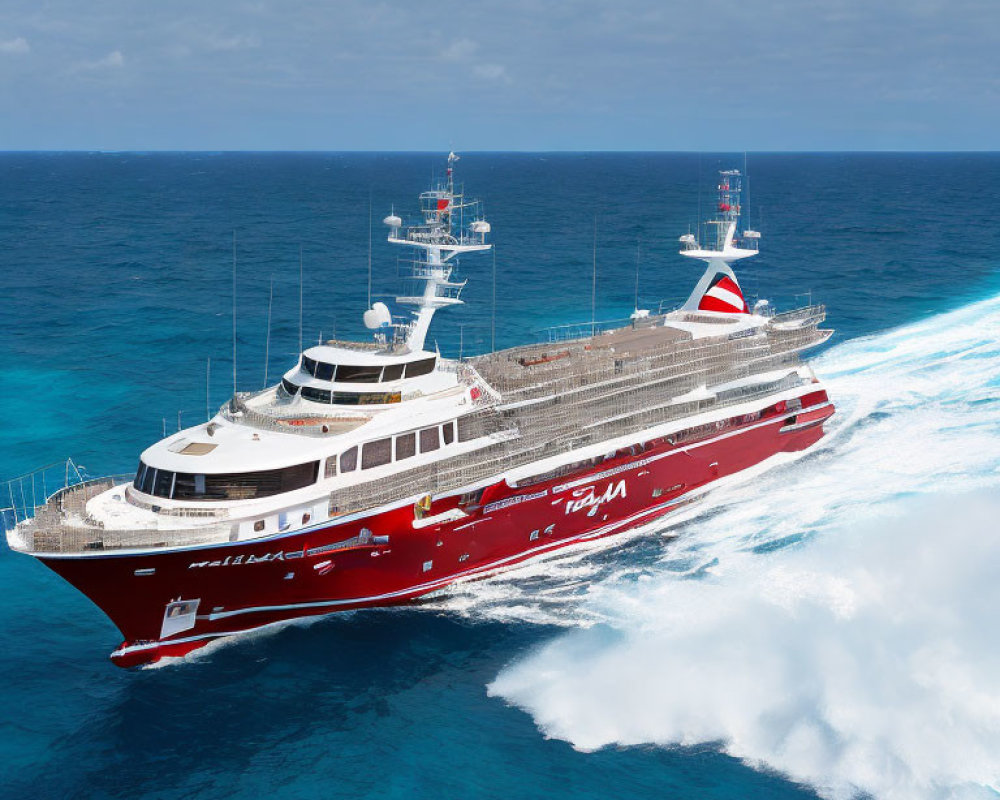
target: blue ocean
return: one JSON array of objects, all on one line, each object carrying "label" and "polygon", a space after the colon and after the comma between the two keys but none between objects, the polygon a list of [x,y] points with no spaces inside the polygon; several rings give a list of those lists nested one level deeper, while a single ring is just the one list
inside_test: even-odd
[{"label": "blue ocean", "polygon": [[[1000,154],[750,154],[746,222],[763,233],[760,255],[737,269],[745,293],[779,307],[823,301],[835,336],[811,361],[839,410],[818,448],[747,476],[687,515],[405,608],[346,613],[217,643],[183,661],[123,672],[106,659],[121,637],[94,605],[35,561],[0,546],[0,798],[844,798],[996,797],[1000,792],[1000,537],[1000,231],[995,206]],[[298,353],[300,266],[305,339],[364,336],[371,220],[372,297],[391,298],[406,264],[385,240],[382,216],[417,212],[416,197],[446,165],[438,153],[0,153],[0,372],[0,479],[71,457],[90,475],[131,472],[141,450],[167,432],[202,421],[232,393],[276,382]],[[462,259],[466,305],[438,313],[428,339],[450,357],[538,340],[549,326],[590,320],[594,253],[598,320],[626,317],[634,308],[670,308],[685,297],[701,271],[677,253],[677,242],[712,205],[717,170],[744,166],[744,154],[468,154],[457,163],[457,178],[484,203],[497,253]],[[238,357],[231,358],[234,255]]]}]

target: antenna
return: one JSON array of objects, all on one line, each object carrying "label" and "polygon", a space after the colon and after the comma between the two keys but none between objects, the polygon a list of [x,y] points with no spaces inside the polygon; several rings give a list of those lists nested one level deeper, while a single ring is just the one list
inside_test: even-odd
[{"label": "antenna", "polygon": [[368,264],[367,307],[371,308],[372,280],[372,191],[370,187],[369,194],[368,225]]},{"label": "antenna", "polygon": [[208,356],[206,367],[206,421],[211,420],[210,407],[210,386],[211,364],[211,360]]},{"label": "antenna", "polygon": [[638,310],[639,282],[640,251],[641,239],[637,239],[636,258],[635,287],[635,302],[634,306],[635,310]]},{"label": "antenna", "polygon": [[301,242],[300,245],[300,259],[299,282],[299,353],[303,352],[303,250]]},{"label": "antenna", "polygon": [[236,396],[237,386],[237,327],[236,304],[236,267],[237,263],[236,250],[236,232],[234,228],[233,235],[233,259],[232,282],[232,345],[233,355],[232,359],[233,365],[233,395]]},{"label": "antenna", "polygon": [[491,324],[491,352],[495,352],[496,348],[495,339],[496,300],[496,248],[495,243],[492,249],[493,253],[492,280],[492,301]]},{"label": "antenna", "polygon": [[593,337],[596,332],[596,286],[597,264],[596,254],[597,232],[597,214],[594,214],[594,221],[593,244],[593,260],[592,283],[592,329],[591,336]]},{"label": "antenna", "polygon": [[702,156],[700,152],[698,155],[698,166],[697,185],[698,189],[697,196],[697,212],[696,223],[698,227],[698,233],[696,237],[698,243],[700,244],[702,238],[701,233],[702,219],[701,212],[701,186],[702,182],[701,178],[702,174]]},{"label": "antenna", "polygon": [[750,227],[749,202],[749,179],[747,151],[744,151],[744,168],[743,172],[744,182],[744,188],[742,200],[742,206],[741,210],[745,220],[744,227],[746,229]]},{"label": "antenna", "polygon": [[263,388],[267,388],[268,382],[269,347],[271,328],[272,307],[273,299],[273,276],[270,277],[269,299],[267,321],[267,327],[265,347],[264,366],[264,383]]},{"label": "antenna", "polygon": [[460,334],[459,360],[460,362],[463,358],[464,342],[464,330],[465,324],[459,324]]}]

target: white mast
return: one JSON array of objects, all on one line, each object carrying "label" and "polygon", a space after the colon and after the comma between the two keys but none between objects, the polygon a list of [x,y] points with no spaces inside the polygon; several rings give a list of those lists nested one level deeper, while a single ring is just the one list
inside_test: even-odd
[{"label": "white mast", "polygon": [[707,242],[704,246],[690,233],[682,235],[679,239],[682,247],[679,254],[707,262],[708,268],[682,308],[686,310],[696,310],[701,297],[717,274],[722,273],[736,279],[731,267],[732,262],[757,255],[760,233],[750,230],[745,231],[741,240],[738,236],[737,230],[741,212],[742,175],[737,169],[719,171],[717,214],[705,222]]},{"label": "white mast", "polygon": [[[424,283],[420,294],[396,297],[396,302],[416,307],[415,318],[406,328],[405,346],[412,352],[423,349],[432,318],[437,309],[462,303],[460,295],[465,283],[451,281],[454,265],[450,262],[458,254],[490,250],[493,246],[484,241],[491,229],[490,224],[482,219],[478,201],[466,201],[461,186],[455,187],[453,164],[460,158],[452,152],[448,157],[446,179],[430,190],[420,194],[422,223],[408,227],[402,232],[402,219],[394,213],[383,220],[390,228],[388,242],[416,248],[411,277]],[[463,224],[468,215],[472,220],[466,228]]]}]

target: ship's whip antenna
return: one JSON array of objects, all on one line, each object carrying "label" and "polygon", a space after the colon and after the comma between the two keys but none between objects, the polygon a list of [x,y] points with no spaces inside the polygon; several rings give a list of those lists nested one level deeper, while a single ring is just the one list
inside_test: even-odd
[{"label": "ship's whip antenna", "polygon": [[494,243],[492,250],[493,259],[492,274],[492,300],[491,323],[491,352],[495,352],[496,348],[495,339],[496,300],[496,247]]},{"label": "ship's whip antenna", "polygon": [[698,166],[697,185],[698,189],[697,194],[697,212],[696,223],[698,227],[697,241],[700,245],[701,239],[701,228],[702,224],[701,207],[701,186],[702,182],[701,178],[702,174],[702,154],[698,153]]},{"label": "ship's whip antenna", "polygon": [[211,358],[208,356],[206,366],[206,421],[211,420],[210,407],[210,387],[211,365]]},{"label": "ship's whip antenna", "polygon": [[749,183],[748,162],[747,151],[744,151],[744,168],[743,172],[744,180],[743,184],[744,188],[743,195],[741,201],[741,211],[744,221],[744,229],[750,228],[749,201]]},{"label": "ship's whip antenna", "polygon": [[367,308],[371,308],[372,270],[372,192],[370,187],[369,196],[368,220],[369,224],[368,239],[368,263]]},{"label": "ship's whip antenna", "polygon": [[299,352],[303,352],[303,250],[301,242],[300,245],[300,259],[299,282]]},{"label": "ship's whip antenna", "polygon": [[233,365],[233,395],[236,396],[237,386],[237,332],[236,299],[236,271],[237,267],[236,244],[236,232],[234,229],[233,234],[233,258],[232,281],[232,345],[233,355],[232,359]]},{"label": "ship's whip antenna", "polygon": [[636,258],[635,288],[635,310],[638,310],[639,282],[640,253],[641,239],[637,239]]},{"label": "ship's whip antenna", "polygon": [[263,388],[267,388],[268,382],[269,347],[271,328],[272,309],[273,297],[273,277],[271,275],[269,291],[269,299],[267,321],[267,327],[265,347],[264,368],[264,381]]},{"label": "ship's whip antenna", "polygon": [[595,213],[594,220],[593,245],[592,293],[592,329],[591,336],[593,337],[596,332],[596,286],[597,264],[596,254],[597,232],[597,216]]}]

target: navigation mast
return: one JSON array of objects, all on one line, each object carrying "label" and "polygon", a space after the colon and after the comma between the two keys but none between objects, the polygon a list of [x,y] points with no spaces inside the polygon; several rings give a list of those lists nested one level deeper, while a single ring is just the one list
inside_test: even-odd
[{"label": "navigation mast", "polygon": [[[388,242],[416,249],[409,277],[423,284],[419,292],[395,298],[397,303],[416,307],[413,320],[403,325],[394,325],[382,312],[371,316],[372,328],[382,329],[375,336],[386,336],[389,327],[403,335],[402,344],[411,352],[423,349],[432,318],[437,309],[464,303],[459,297],[467,281],[453,281],[452,277],[457,261],[453,261],[457,255],[490,250],[494,245],[485,241],[492,228],[483,217],[480,201],[465,198],[463,187],[454,182],[454,165],[460,157],[451,151],[448,156],[446,177],[433,188],[420,194],[421,223],[404,227],[402,219],[393,212],[382,221],[390,228]],[[366,325],[370,319],[366,312]]]}]

